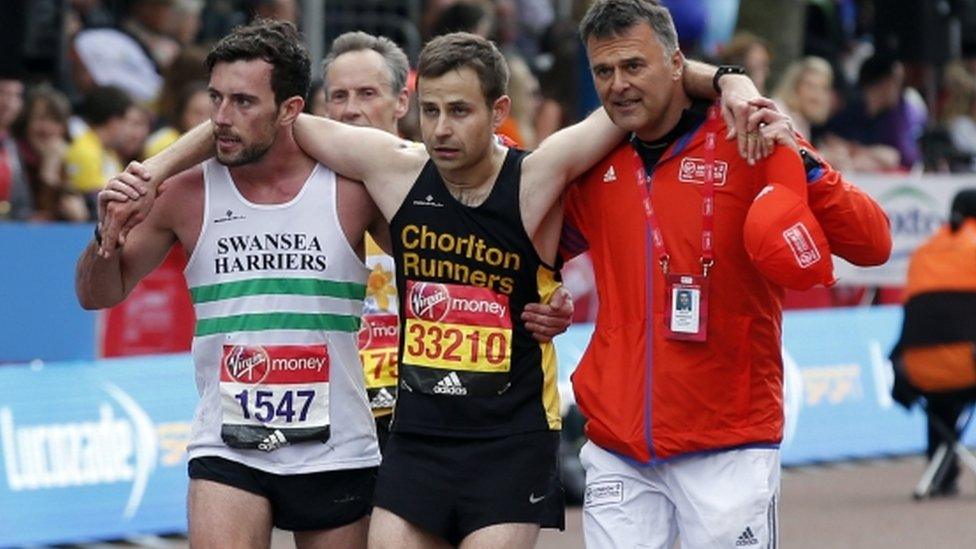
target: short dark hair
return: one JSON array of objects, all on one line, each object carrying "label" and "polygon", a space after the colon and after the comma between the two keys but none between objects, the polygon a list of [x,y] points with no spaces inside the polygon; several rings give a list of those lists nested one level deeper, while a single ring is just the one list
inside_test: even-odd
[{"label": "short dark hair", "polygon": [[664,49],[665,56],[670,57],[678,48],[677,34],[670,12],[656,1],[644,0],[598,0],[589,7],[578,28],[584,45],[591,36],[600,39],[618,36],[639,23],[646,22],[651,28]]},{"label": "short dark hair", "polygon": [[228,35],[223,38],[211,49],[205,61],[208,71],[212,72],[214,66],[218,63],[261,59],[272,65],[271,85],[277,105],[295,95],[307,100],[310,82],[310,59],[297,30],[292,23],[259,18],[247,25],[236,28]]},{"label": "short dark hair", "polygon": [[130,107],[134,105],[132,98],[121,88],[114,86],[96,86],[90,90],[83,100],[81,107],[81,113],[86,122],[91,126],[102,126],[112,119],[124,117]]},{"label": "short dark hair", "polygon": [[339,36],[333,41],[329,52],[323,61],[323,74],[327,87],[328,71],[330,66],[336,58],[345,53],[368,50],[374,51],[382,56],[390,75],[390,85],[394,94],[399,94],[406,85],[409,68],[409,62],[407,56],[397,44],[387,37],[373,35],[360,31],[350,31]]},{"label": "short dark hair", "polygon": [[459,32],[436,37],[426,44],[421,53],[417,71],[417,79],[418,85],[421,77],[430,78],[440,77],[450,71],[469,67],[477,73],[484,96],[489,107],[499,98],[506,94],[509,74],[506,62],[502,54],[491,41],[470,33]]},{"label": "short dark hair", "polygon": [[891,57],[879,55],[874,55],[863,62],[859,70],[858,81],[858,85],[862,88],[874,85],[883,81],[894,74],[898,61]]}]

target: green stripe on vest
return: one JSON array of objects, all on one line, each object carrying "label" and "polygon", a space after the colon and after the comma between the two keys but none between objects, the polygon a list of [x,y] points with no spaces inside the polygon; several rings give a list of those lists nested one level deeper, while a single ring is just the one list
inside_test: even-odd
[{"label": "green stripe on vest", "polygon": [[291,295],[320,296],[364,300],[366,285],[352,282],[340,282],[316,279],[300,278],[266,278],[264,279],[254,279],[208,285],[195,287],[190,289],[191,297],[194,303],[204,303],[240,297],[260,295]]},{"label": "green stripe on vest", "polygon": [[347,332],[355,332],[359,330],[361,319],[357,316],[321,313],[268,313],[246,314],[204,319],[198,319],[194,336],[199,337],[222,333],[263,331],[270,330],[323,330]]}]

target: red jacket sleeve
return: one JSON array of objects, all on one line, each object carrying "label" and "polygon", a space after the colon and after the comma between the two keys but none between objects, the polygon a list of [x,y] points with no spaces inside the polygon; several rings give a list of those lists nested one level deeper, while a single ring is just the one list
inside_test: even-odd
[{"label": "red jacket sleeve", "polygon": [[[823,168],[808,173],[808,191],[810,207],[826,234],[832,253],[856,265],[863,266],[874,266],[882,264],[888,260],[892,246],[889,220],[883,209],[868,195],[844,179],[842,174],[821,160]],[[811,145],[800,139],[800,145],[819,156]]]}]

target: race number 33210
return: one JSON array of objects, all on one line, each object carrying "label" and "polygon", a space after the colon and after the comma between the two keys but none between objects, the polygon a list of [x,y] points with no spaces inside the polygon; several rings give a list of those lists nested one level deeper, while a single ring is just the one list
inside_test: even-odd
[{"label": "race number 33210", "polygon": [[512,329],[508,296],[484,288],[451,284],[420,282],[407,280],[403,360],[412,364],[434,368],[478,372],[508,372],[511,367]]}]

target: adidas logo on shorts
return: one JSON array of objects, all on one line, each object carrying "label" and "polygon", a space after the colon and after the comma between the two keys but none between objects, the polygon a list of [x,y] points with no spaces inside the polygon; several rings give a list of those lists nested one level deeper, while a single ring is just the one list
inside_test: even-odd
[{"label": "adidas logo on shorts", "polygon": [[608,170],[604,173],[603,178],[603,182],[607,183],[612,182],[617,180],[615,169],[613,165],[611,165]]},{"label": "adidas logo on shorts", "polygon": [[277,429],[269,435],[258,445],[258,449],[268,452],[270,452],[288,444],[288,441],[281,430]]},{"label": "adidas logo on shorts", "polygon": [[389,408],[393,406],[395,401],[394,397],[388,392],[386,388],[381,388],[379,392],[374,397],[370,403],[371,408],[376,409],[385,408]]},{"label": "adidas logo on shorts", "polygon": [[456,372],[451,372],[439,381],[432,389],[435,394],[441,394],[459,396],[466,395],[468,391],[461,382],[459,377]]},{"label": "adidas logo on shorts", "polygon": [[759,540],[755,536],[750,526],[745,529],[740,535],[737,539],[735,545],[737,547],[742,547],[755,545],[759,545]]}]

